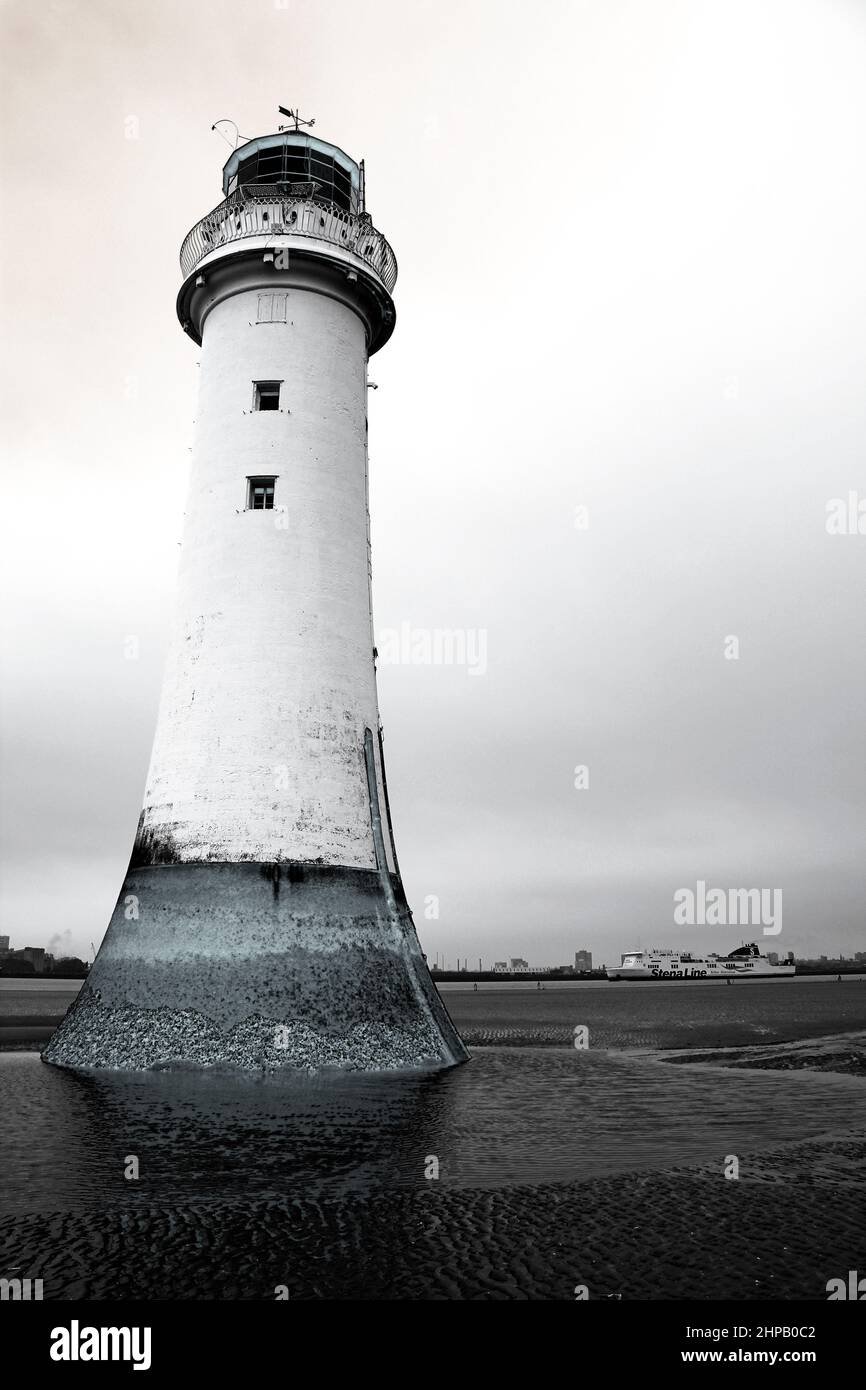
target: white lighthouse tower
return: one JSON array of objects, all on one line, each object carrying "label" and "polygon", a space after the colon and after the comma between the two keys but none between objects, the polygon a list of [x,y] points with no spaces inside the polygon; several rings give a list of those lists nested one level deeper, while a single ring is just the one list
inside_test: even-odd
[{"label": "white lighthouse tower", "polygon": [[313,137],[296,117],[292,127],[236,148],[223,169],[223,202],[188,233],[181,250],[180,322],[201,351],[200,387],[175,622],[141,817],[129,870],[104,941],[82,992],[43,1056],[62,1066],[139,1068],[176,1063],[392,1068],[454,1065],[468,1056],[428,974],[402,888],[389,811],[377,698],[371,599],[367,456],[367,362],[393,333],[396,260],[365,210],[364,169],[337,146]]}]

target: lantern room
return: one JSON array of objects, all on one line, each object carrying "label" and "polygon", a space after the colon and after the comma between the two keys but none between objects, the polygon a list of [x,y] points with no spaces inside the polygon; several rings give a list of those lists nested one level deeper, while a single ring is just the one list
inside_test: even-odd
[{"label": "lantern room", "polygon": [[288,131],[252,139],[232,153],[223,170],[223,191],[226,198],[240,187],[255,185],[278,185],[281,193],[315,198],[332,204],[344,211],[355,214],[364,212],[364,187],[363,168],[338,147],[301,131]]}]

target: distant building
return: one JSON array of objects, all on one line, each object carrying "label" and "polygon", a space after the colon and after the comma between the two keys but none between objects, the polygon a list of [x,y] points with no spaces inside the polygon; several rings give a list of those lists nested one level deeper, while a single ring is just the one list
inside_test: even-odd
[{"label": "distant building", "polygon": [[779,959],[778,952],[768,952],[767,958],[770,963],[774,965],[778,963]]},{"label": "distant building", "polygon": [[574,969],[577,971],[583,971],[588,972],[592,971],[592,955],[590,951],[584,950],[580,950],[575,953],[574,962]]},{"label": "distant building", "polygon": [[787,953],[787,960],[789,963],[793,963],[795,959],[793,950],[789,950]]},{"label": "distant building", "polygon": [[42,974],[53,965],[53,957],[47,955],[44,948],[27,947],[16,950],[7,951],[3,957],[5,965],[14,967],[16,963],[23,964],[29,964],[32,968],[34,974]]},{"label": "distant building", "polygon": [[0,956],[8,953],[10,949],[10,937],[7,935],[0,935]]},{"label": "distant building", "polygon": [[507,973],[509,967],[507,961],[498,961],[494,963],[494,973]]},{"label": "distant building", "polygon": [[510,969],[511,973],[522,973],[529,972],[531,968],[526,960],[522,958],[511,958],[510,963]]}]

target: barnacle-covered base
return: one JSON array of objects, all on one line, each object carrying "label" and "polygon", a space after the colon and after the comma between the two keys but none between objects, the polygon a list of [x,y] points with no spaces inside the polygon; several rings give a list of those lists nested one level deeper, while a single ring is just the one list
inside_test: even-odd
[{"label": "barnacle-covered base", "polygon": [[392,875],[390,905],[378,872],[298,863],[151,864],[130,870],[101,949],[78,998],[42,1055],[46,1062],[67,1068],[138,1070],[177,1066],[223,1066],[265,1070],[339,1068],[368,1071],[448,1068],[469,1057],[430,978],[398,876]]}]

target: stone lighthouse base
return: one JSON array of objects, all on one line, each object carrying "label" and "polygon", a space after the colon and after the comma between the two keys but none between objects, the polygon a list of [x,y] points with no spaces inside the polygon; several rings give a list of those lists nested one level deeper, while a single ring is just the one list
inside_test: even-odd
[{"label": "stone lighthouse base", "polygon": [[469,1056],[430,978],[399,879],[373,871],[295,863],[246,863],[155,864],[130,870],[99,954],[77,999],[42,1055],[47,1063],[75,1069],[144,1069],[189,1065],[267,1069],[336,1067],[359,1070],[440,1069],[463,1063]]}]

